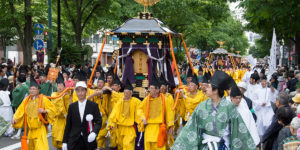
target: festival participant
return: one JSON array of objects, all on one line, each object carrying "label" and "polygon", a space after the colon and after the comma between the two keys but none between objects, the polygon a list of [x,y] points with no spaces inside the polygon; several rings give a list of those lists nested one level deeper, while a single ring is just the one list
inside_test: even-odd
[{"label": "festival participant", "polygon": [[[104,92],[106,90],[110,91],[111,95],[108,99],[107,106],[108,104],[108,116],[110,115],[115,106],[122,97],[124,97],[124,93],[122,92],[120,92],[122,82],[121,84],[121,82],[117,75],[115,75],[113,83],[111,88],[107,86],[106,85],[103,89]],[[117,130],[112,130],[110,133],[110,147],[112,148],[116,148],[118,146],[117,143],[117,131],[119,130],[115,129]]]},{"label": "festival participant", "polygon": [[[160,92],[160,82],[158,81],[158,77],[154,74],[153,73],[150,83],[149,88],[150,94],[146,97],[145,97],[141,103],[138,108],[138,115],[143,122],[139,125],[139,129],[140,131],[144,131],[144,146],[145,150],[165,150],[166,148],[166,143],[163,143],[163,141],[168,139],[164,139],[164,137],[167,138],[167,129],[170,129],[174,124],[174,114],[172,111],[172,106],[174,106],[170,104],[175,103],[170,100],[171,99],[166,99],[164,95]],[[159,134],[160,130],[162,134]],[[160,144],[162,145],[157,145]]]},{"label": "festival participant", "polygon": [[[11,101],[9,96],[10,92],[8,91],[9,85],[9,80],[6,78],[4,78],[0,80],[0,118],[3,118],[7,124],[11,122],[13,117],[13,110],[11,106]],[[9,125],[7,129],[4,128],[3,130],[1,127],[4,127],[2,126],[0,127],[0,137],[2,134],[2,129],[4,133],[5,131],[4,135],[9,137],[13,135],[14,130],[11,125],[10,123]],[[2,125],[4,124],[0,124]]]},{"label": "festival participant", "polygon": [[263,76],[261,80],[261,86],[258,86],[260,87],[256,89],[255,93],[251,93],[254,95],[252,101],[253,99],[253,103],[256,115],[257,115],[257,124],[259,135],[262,136],[266,133],[265,132],[270,125],[272,121],[272,118],[274,114],[274,112],[271,106],[272,97],[276,96],[276,95],[275,91],[272,91],[272,89],[267,87],[267,80],[266,76]]},{"label": "festival participant", "polygon": [[180,100],[184,101],[184,104],[186,109],[185,110],[185,121],[188,121],[194,110],[200,103],[206,100],[205,94],[200,90],[198,90],[199,86],[198,80],[196,75],[194,75],[191,81],[188,86],[189,92],[188,91],[186,95],[182,90],[181,95],[183,99]]},{"label": "festival participant", "polygon": [[254,100],[256,91],[260,86],[258,83],[259,82],[259,78],[258,74],[254,73],[252,75],[251,73],[250,80],[250,84],[248,84],[246,94],[245,92],[245,96],[251,99],[252,100]]},{"label": "festival participant", "polygon": [[84,81],[80,81],[76,83],[75,90],[79,101],[70,104],[67,117],[63,140],[63,144],[62,149],[65,150],[93,150],[97,148],[96,138],[99,131],[101,127],[101,118],[99,108],[97,104],[91,101],[86,99],[87,95],[87,91],[88,91],[86,83]]},{"label": "festival participant", "polygon": [[[62,148],[62,144],[65,127],[66,123],[66,119],[69,106],[70,102],[70,96],[69,92],[67,92],[61,97],[54,99],[52,99],[52,102],[56,108],[57,112],[56,111],[57,115],[55,121],[55,122],[52,127],[52,143],[55,148],[60,149]],[[65,89],[65,85],[63,75],[59,73],[59,74],[56,80],[57,86],[57,92],[53,92],[51,96],[51,97],[55,97],[61,94]]]},{"label": "festival participant", "polygon": [[102,119],[102,125],[98,135],[96,139],[97,141],[97,148],[100,149],[105,149],[106,143],[106,141],[107,129],[106,130],[108,115],[108,98],[109,98],[108,94],[104,94],[103,91],[103,89],[105,84],[105,80],[104,71],[101,71],[100,76],[97,82],[97,88],[93,94],[88,97],[88,99],[90,99],[94,98],[94,103],[95,101],[98,105]]},{"label": "festival participant", "polygon": [[109,69],[109,71],[107,73],[106,78],[106,82],[108,82],[104,85],[107,86],[112,87],[114,82],[114,76],[113,69]]},{"label": "festival participant", "polygon": [[40,70],[39,73],[39,79],[40,93],[46,95],[46,96],[50,96],[52,93],[57,91],[57,88],[55,84],[52,84],[54,83],[50,80],[51,81],[47,81],[47,74],[43,71]]},{"label": "festival participant", "polygon": [[[73,82],[77,84],[77,82],[81,81],[85,82],[86,84],[87,80],[87,74],[82,70],[78,70],[80,71],[77,71],[75,75],[78,80],[79,81],[75,82]],[[78,96],[77,98],[76,89],[73,93],[72,97],[73,103],[77,101],[78,101]],[[94,93],[94,90],[93,90],[89,88],[87,88],[87,92],[86,97],[87,98]],[[92,101],[94,101],[94,98],[89,99]]]},{"label": "festival participant", "polygon": [[257,117],[255,113],[255,109],[254,111],[252,100],[247,97],[244,95],[247,90],[247,83],[246,83],[242,81],[243,82],[238,83],[238,86],[242,94],[242,97],[246,102],[249,109],[252,114],[253,117],[256,122],[257,118]]},{"label": "festival participant", "polygon": [[243,95],[241,91],[240,90],[237,85],[235,85],[231,88],[230,95],[230,99],[232,102],[236,107],[244,122],[247,127],[256,146],[258,146],[260,142],[260,137],[259,137],[257,128],[255,122],[254,118],[253,118],[252,114],[248,108],[247,102],[243,99]]},{"label": "festival participant", "polygon": [[128,79],[126,83],[125,83],[124,92],[124,97],[123,97],[119,100],[118,101],[114,107],[109,117],[108,123],[107,128],[108,126],[108,130],[117,130],[117,146],[119,150],[133,150],[135,146],[135,144],[136,132],[134,127],[134,123],[140,124],[141,120],[140,121],[137,115],[137,109],[140,103],[140,100],[134,97],[132,97],[133,88]]},{"label": "festival participant", "polygon": [[14,115],[12,123],[14,128],[19,128],[23,127],[24,123],[24,119],[26,119],[25,121],[28,125],[28,137],[29,143],[28,148],[31,150],[48,150],[49,148],[47,137],[47,127],[46,123],[48,122],[53,125],[55,120],[56,112],[55,106],[50,102],[48,98],[47,98],[41,94],[39,94],[40,90],[39,86],[33,77],[31,76],[29,93],[31,94],[21,103],[21,104]]},{"label": "festival participant", "polygon": [[234,105],[229,101],[224,98],[224,90],[228,89],[231,81],[230,77],[225,72],[219,71],[215,71],[210,83],[207,88],[206,94],[211,98],[203,102],[198,105],[188,122],[182,130],[175,142],[172,148],[174,150],[178,150],[183,149],[187,150],[198,149],[202,149],[206,147],[210,149],[217,149],[219,148],[224,150],[225,146],[233,150],[238,149],[256,149],[256,146],[243,120]]},{"label": "festival participant", "polygon": [[[175,120],[175,116],[177,116],[177,120],[175,121],[174,122],[174,128],[173,130],[173,126],[168,129],[168,143],[166,148],[169,149],[171,148],[174,142],[173,133],[177,132],[178,129],[180,125],[180,116],[178,110],[176,115],[176,111],[173,111],[171,108],[173,115],[170,115],[170,117],[174,117],[170,119],[173,120]],[[172,94],[168,93],[168,82],[162,73],[159,79],[160,79],[161,86],[160,87],[160,93],[164,94],[166,100],[167,98],[169,102],[170,100],[170,106],[166,106],[168,107],[172,107],[174,104],[174,100]]]}]

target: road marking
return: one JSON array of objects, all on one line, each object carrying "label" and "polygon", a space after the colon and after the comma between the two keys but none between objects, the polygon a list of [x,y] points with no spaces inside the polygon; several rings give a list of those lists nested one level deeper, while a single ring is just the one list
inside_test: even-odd
[{"label": "road marking", "polygon": [[13,144],[11,145],[0,149],[1,150],[13,150],[21,147],[21,142],[17,142],[19,143]]}]

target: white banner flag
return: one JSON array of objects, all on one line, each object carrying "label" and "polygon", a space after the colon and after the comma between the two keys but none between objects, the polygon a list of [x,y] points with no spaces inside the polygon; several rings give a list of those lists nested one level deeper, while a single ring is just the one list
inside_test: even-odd
[{"label": "white banner flag", "polygon": [[273,34],[272,43],[270,51],[270,59],[269,66],[268,75],[271,76],[275,71],[276,73],[276,43],[277,45],[276,36],[275,27],[273,30]]}]

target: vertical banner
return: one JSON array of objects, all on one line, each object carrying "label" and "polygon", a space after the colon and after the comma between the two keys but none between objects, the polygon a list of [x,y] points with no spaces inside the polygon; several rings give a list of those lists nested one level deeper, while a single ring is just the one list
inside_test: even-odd
[{"label": "vertical banner", "polygon": [[276,39],[276,35],[275,28],[273,28],[273,35],[271,47],[270,51],[270,55],[269,66],[268,76],[271,76],[275,71],[276,73],[276,46],[277,42]]}]

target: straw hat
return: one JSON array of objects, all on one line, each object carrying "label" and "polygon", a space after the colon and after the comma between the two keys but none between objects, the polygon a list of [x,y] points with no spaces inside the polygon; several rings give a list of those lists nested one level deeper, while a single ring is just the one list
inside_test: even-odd
[{"label": "straw hat", "polygon": [[291,99],[296,103],[300,103],[300,93],[298,93]]}]

